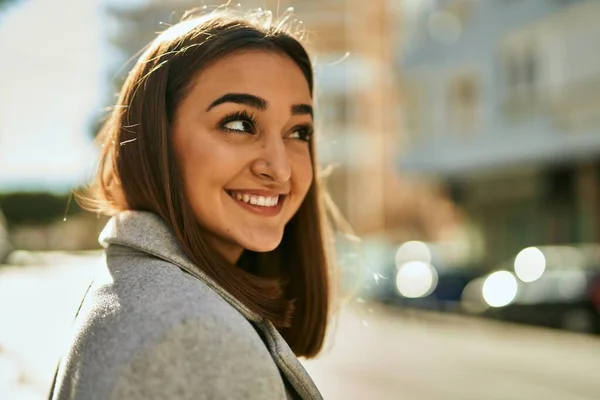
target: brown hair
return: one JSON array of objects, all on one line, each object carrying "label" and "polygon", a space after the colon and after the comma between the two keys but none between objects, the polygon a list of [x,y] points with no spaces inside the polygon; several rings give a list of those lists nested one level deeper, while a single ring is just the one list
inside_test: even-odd
[{"label": "brown hair", "polygon": [[[314,179],[306,197],[296,214],[286,226],[282,242],[275,250],[265,253],[244,252],[238,266],[230,265],[210,249],[203,238],[202,231],[184,195],[183,185],[170,134],[174,114],[200,71],[219,58],[238,51],[256,49],[280,52],[290,57],[303,73],[313,95],[313,73],[310,59],[297,34],[292,32],[291,24],[276,23],[264,17],[264,12],[242,16],[220,11],[197,18],[186,19],[163,32],[151,43],[127,76],[115,108],[109,116],[98,137],[102,147],[100,162],[95,182],[80,199],[83,206],[96,212],[112,215],[124,210],[145,210],[157,214],[172,228],[186,253],[204,272],[251,310],[272,322],[279,330],[297,356],[313,357],[322,349],[330,308],[330,280],[325,245],[325,218],[318,179]],[[313,168],[316,172],[314,140],[310,147]]]}]

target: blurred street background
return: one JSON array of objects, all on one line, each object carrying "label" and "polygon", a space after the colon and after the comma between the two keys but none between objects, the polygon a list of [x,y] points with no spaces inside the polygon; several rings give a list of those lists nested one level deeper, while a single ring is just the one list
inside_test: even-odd
[{"label": "blurred street background", "polygon": [[[305,365],[328,399],[600,399],[600,197],[600,52],[596,51],[600,33],[600,2],[595,0],[295,0],[247,0],[242,9],[270,8],[275,19],[291,6],[305,27],[315,65],[318,158],[326,172],[327,189],[356,234],[339,234],[335,241],[343,287],[348,297],[332,336],[331,349]],[[205,6],[205,13],[223,2],[203,0],[0,0],[0,399],[42,399],[69,333],[73,314],[101,256],[96,238],[107,219],[82,211],[72,199],[72,190],[86,184],[98,156],[93,139],[139,51],[159,32],[178,21],[188,9]]]}]

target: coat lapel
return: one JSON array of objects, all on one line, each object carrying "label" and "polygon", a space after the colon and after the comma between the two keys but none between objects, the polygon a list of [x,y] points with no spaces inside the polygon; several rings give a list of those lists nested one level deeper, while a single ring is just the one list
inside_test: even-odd
[{"label": "coat lapel", "polygon": [[100,236],[99,241],[105,247],[111,244],[117,244],[133,248],[150,254],[176,265],[181,269],[205,283],[258,328],[263,334],[268,348],[277,366],[297,392],[304,399],[322,399],[316,386],[304,368],[281,335],[271,323],[253,312],[209,277],[189,259],[183,251],[171,229],[156,215],[150,212],[134,211],[125,211],[110,219]]}]

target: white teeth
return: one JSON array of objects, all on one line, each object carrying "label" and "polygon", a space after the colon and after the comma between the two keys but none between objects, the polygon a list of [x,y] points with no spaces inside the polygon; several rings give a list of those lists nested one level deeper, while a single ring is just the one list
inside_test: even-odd
[{"label": "white teeth", "polygon": [[262,196],[254,196],[244,193],[244,194],[236,192],[230,192],[231,196],[236,199],[254,205],[266,207],[273,207],[278,204],[279,196],[268,197]]}]

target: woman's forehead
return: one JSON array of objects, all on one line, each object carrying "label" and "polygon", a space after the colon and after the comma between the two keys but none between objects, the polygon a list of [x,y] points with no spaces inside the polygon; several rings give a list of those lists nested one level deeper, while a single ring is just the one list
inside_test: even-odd
[{"label": "woman's forehead", "polygon": [[249,93],[267,98],[272,97],[276,100],[281,100],[282,97],[289,98],[289,102],[302,103],[312,103],[309,85],[305,76],[299,66],[288,56],[275,51],[251,50],[225,56],[206,67],[196,77],[194,83],[194,97],[209,99],[228,93]]}]

